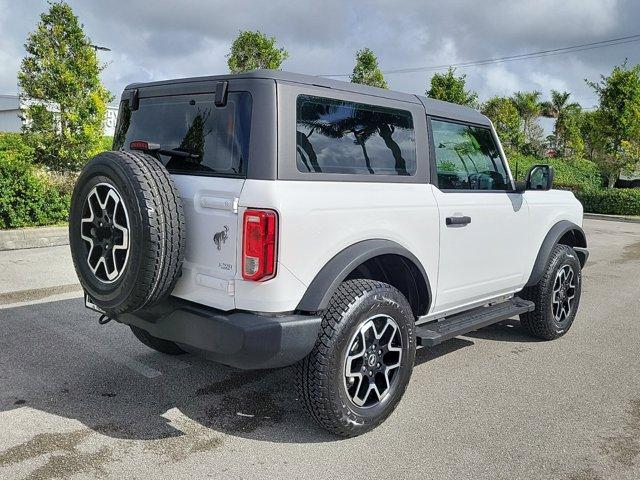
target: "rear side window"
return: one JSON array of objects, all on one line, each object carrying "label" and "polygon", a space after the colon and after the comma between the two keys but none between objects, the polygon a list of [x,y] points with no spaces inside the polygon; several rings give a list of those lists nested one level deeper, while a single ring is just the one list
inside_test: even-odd
[{"label": "rear side window", "polygon": [[131,142],[136,140],[159,144],[164,152],[172,150],[191,153],[191,157],[166,153],[156,154],[171,173],[201,174],[244,177],[246,173],[251,117],[251,95],[246,92],[234,92],[228,94],[227,104],[223,107],[215,107],[213,94],[183,95],[160,97],[140,98],[138,110],[130,111],[128,99],[121,103],[114,141],[114,150],[128,149]]},{"label": "rear side window", "polygon": [[511,185],[505,167],[493,138],[491,130],[487,128],[431,119],[431,124],[437,169],[438,185],[440,189],[483,190],[511,190]]},{"label": "rear side window", "polygon": [[297,168],[301,172],[376,175],[413,175],[416,171],[416,158],[415,135],[411,113],[407,111],[339,100],[302,95],[297,98],[296,144],[297,150]]}]

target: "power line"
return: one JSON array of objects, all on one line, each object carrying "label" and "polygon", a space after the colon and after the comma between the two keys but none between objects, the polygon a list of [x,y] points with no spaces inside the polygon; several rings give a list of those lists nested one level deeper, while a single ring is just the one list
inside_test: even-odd
[{"label": "power line", "polygon": [[[393,74],[410,73],[432,71],[446,69],[450,67],[455,68],[463,68],[496,64],[526,59],[530,59],[583,51],[637,42],[640,41],[640,34],[636,34],[617,38],[595,42],[580,44],[571,46],[526,53],[501,57],[469,61],[452,64],[444,64],[440,65],[394,69],[382,71],[384,75]],[[319,76],[328,77],[348,77],[352,74],[328,74]]]}]

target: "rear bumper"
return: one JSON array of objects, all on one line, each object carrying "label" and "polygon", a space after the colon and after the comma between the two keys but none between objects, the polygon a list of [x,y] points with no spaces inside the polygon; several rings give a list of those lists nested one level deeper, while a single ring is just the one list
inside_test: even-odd
[{"label": "rear bumper", "polygon": [[279,316],[271,316],[245,312],[225,312],[172,297],[149,309],[119,316],[117,321],[144,329],[153,336],[175,342],[212,360],[242,369],[257,369],[281,367],[293,364],[306,356],[312,349],[316,341],[322,318],[317,316],[288,314]]}]

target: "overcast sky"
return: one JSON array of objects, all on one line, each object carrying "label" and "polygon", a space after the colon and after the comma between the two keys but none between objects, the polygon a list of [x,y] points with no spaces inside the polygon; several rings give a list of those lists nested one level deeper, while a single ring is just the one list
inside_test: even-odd
[{"label": "overcast sky", "polygon": [[[291,56],[283,66],[285,70],[310,74],[335,74],[352,72],[355,51],[366,46],[375,50],[382,70],[445,64],[510,55],[587,43],[640,33],[640,2],[633,0],[498,0],[402,1],[362,0],[295,1],[135,0],[90,1],[70,0],[71,4],[93,42],[111,48],[112,52],[100,52],[100,59],[111,64],[103,73],[103,82],[117,97],[127,83],[199,75],[227,73],[226,58],[231,42],[240,29],[257,29],[277,37],[279,45],[286,47]],[[458,70],[468,75],[468,84],[484,100],[493,95],[528,89],[541,90],[546,97],[550,88],[571,91],[586,108],[592,106],[597,100],[583,79],[597,79],[628,58],[631,63],[640,63],[640,46],[640,42],[582,52]],[[44,0],[0,0],[0,93],[16,94],[16,73],[24,52],[23,45],[28,33],[34,29],[40,13],[48,7]],[[432,72],[385,75],[391,89],[423,94]]]}]

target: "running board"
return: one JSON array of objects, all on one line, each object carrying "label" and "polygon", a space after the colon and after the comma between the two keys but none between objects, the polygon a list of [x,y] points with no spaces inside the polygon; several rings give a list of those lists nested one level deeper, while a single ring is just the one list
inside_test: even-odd
[{"label": "running board", "polygon": [[514,297],[506,301],[490,306],[480,307],[445,318],[443,320],[416,327],[417,344],[428,347],[433,346],[460,335],[467,333],[530,311],[534,310],[535,303],[516,297]]}]

